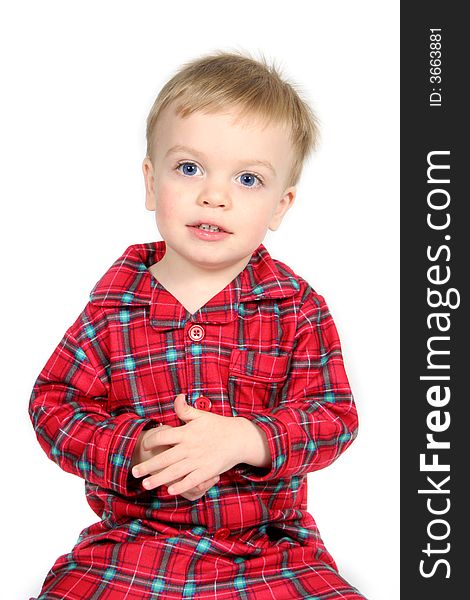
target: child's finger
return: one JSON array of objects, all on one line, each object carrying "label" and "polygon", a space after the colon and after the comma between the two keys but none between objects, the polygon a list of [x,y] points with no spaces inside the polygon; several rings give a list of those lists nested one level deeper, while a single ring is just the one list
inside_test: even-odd
[{"label": "child's finger", "polygon": [[195,487],[180,494],[180,495],[189,500],[193,501],[201,497],[214,485],[219,481],[220,477],[216,476],[202,483]]},{"label": "child's finger", "polygon": [[[205,492],[209,489],[216,483],[220,480],[220,476],[216,475],[218,476],[213,477],[188,490],[184,493],[193,493],[203,491]],[[173,484],[180,482],[185,477],[181,477],[172,481],[167,484],[169,488]],[[183,495],[185,494],[180,494]]]},{"label": "child's finger", "polygon": [[132,469],[132,473],[134,477],[140,477],[154,473],[160,472],[166,468],[178,463],[184,459],[184,455],[180,447],[165,446],[161,446],[161,452],[156,453],[146,460],[135,465]]},{"label": "child's finger", "polygon": [[[200,473],[198,469],[194,467],[189,459],[184,459],[167,467],[162,469],[157,465],[157,471],[153,474],[151,474],[144,479],[142,483],[143,487],[147,489],[152,489],[164,485],[168,485],[168,482],[175,478],[180,478],[182,477],[187,480],[183,484],[194,486],[196,481],[200,481]],[[185,489],[183,486],[177,484],[177,492],[178,494],[180,489]]]},{"label": "child's finger", "polygon": [[217,476],[212,478],[211,478],[203,482],[197,486],[195,487],[198,489],[205,492],[206,491],[211,488],[214,484],[218,482],[220,478],[221,477]]},{"label": "child's finger", "polygon": [[181,442],[181,432],[179,427],[171,428],[166,428],[162,426],[148,430],[150,432],[143,439],[142,444],[143,450],[150,450],[156,447],[164,445],[169,445],[169,446],[177,444]]},{"label": "child's finger", "polygon": [[[168,494],[181,494],[188,491],[188,489],[198,489],[198,486],[204,485],[208,481],[214,478],[212,477],[194,485],[194,480],[197,480],[201,476],[201,472],[197,469],[182,478],[180,482],[174,485],[168,486]],[[187,488],[189,484],[191,487]]]}]

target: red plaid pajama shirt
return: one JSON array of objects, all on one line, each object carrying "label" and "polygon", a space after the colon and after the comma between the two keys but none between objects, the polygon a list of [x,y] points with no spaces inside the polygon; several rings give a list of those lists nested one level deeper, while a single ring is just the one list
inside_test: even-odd
[{"label": "red plaid pajama shirt", "polygon": [[[307,474],[330,465],[351,444],[357,433],[357,413],[343,364],[339,337],[326,303],[307,282],[280,261],[273,259],[261,243],[242,273],[192,315],[147,270],[165,254],[165,241],[131,245],[96,284],[84,309],[65,334],[35,381],[28,410],[39,442],[49,458],[65,470],[84,479],[87,502],[101,520],[83,529],[72,550],[57,559],[44,580],[39,599],[135,600],[144,598],[277,600],[297,598],[352,599],[365,598],[338,574],[335,562],[324,546],[313,517],[307,511]],[[146,491],[129,470],[136,439],[143,428],[155,423],[182,426],[174,411],[174,398],[182,392],[190,404],[228,417],[243,416],[261,428],[268,441],[272,462],[270,469],[241,464],[220,475],[220,481],[196,501],[169,495],[165,486]]]}]

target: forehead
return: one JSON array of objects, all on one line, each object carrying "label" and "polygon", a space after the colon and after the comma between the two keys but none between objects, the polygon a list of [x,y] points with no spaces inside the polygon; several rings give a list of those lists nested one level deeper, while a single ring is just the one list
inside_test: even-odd
[{"label": "forehead", "polygon": [[196,111],[187,116],[183,117],[176,113],[175,106],[171,104],[163,110],[158,119],[155,129],[156,150],[158,154],[166,153],[172,148],[179,146],[190,147],[204,153],[217,155],[221,153],[228,157],[233,153],[238,155],[242,154],[258,160],[268,160],[272,162],[284,162],[291,149],[290,132],[284,124],[266,120],[255,114],[243,116],[235,108],[208,112]]}]

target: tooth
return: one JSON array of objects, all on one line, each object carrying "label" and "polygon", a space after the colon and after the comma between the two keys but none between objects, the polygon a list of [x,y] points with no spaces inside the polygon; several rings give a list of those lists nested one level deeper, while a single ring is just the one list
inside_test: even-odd
[{"label": "tooth", "polygon": [[200,228],[207,231],[219,231],[220,229],[219,227],[207,224],[202,224],[198,227]]}]

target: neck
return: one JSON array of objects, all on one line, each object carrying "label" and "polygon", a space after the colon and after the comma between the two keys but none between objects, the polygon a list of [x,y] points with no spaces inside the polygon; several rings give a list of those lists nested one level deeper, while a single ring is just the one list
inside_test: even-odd
[{"label": "neck", "polygon": [[196,286],[200,288],[218,286],[222,283],[226,284],[233,280],[246,266],[251,259],[251,255],[236,262],[213,268],[201,267],[194,263],[190,263],[167,246],[165,254],[160,261],[151,266],[151,270],[163,281],[170,282],[177,287],[180,284],[186,286]]}]

